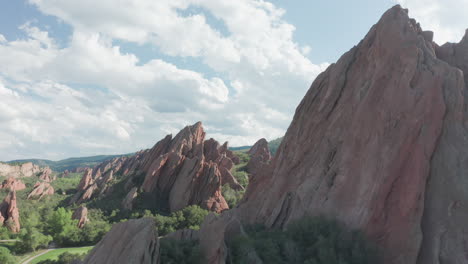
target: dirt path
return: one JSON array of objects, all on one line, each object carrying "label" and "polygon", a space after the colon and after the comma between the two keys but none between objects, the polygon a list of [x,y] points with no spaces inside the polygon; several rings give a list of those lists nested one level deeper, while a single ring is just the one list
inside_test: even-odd
[{"label": "dirt path", "polygon": [[41,253],[31,257],[23,261],[21,264],[27,264],[29,263],[36,258],[49,252],[53,250],[56,250],[54,249],[49,249],[45,250],[45,251]]}]

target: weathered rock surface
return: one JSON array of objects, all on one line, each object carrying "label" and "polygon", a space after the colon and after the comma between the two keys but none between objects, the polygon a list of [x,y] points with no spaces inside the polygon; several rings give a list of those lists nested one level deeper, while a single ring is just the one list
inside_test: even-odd
[{"label": "weathered rock surface", "polygon": [[27,198],[28,199],[41,199],[45,196],[49,196],[54,194],[54,188],[47,182],[37,182],[34,186],[32,191],[29,194]]},{"label": "weathered rock surface", "polygon": [[266,139],[262,138],[256,142],[248,152],[250,156],[250,160],[246,166],[247,170],[250,174],[255,174],[259,171],[261,171],[263,167],[269,163],[271,159],[271,154],[269,150],[268,143]]},{"label": "weathered rock surface", "polygon": [[87,264],[159,264],[159,241],[154,221],[148,218],[141,218],[143,219],[131,220],[116,224],[112,228],[93,249],[83,262]]},{"label": "weathered rock surface", "polygon": [[43,171],[43,169],[36,165],[31,162],[24,163],[20,165],[12,165],[0,162],[0,176],[9,177],[13,177],[17,178],[22,177],[28,177],[35,176]]},{"label": "weathered rock surface", "polygon": [[2,203],[0,205],[0,224],[4,226],[6,225],[12,232],[17,233],[20,231],[19,212],[18,208],[17,207],[16,192],[17,191],[13,190],[9,192],[9,193],[4,199]]},{"label": "weathered rock surface", "polygon": [[14,177],[10,177],[3,181],[4,182],[0,185],[0,189],[5,189],[16,190],[16,191],[25,189],[26,187],[26,185],[20,180]]},{"label": "weathered rock surface", "polygon": [[88,214],[88,210],[86,207],[82,206],[81,206],[75,210],[72,216],[72,219],[80,221],[78,223],[78,227],[82,229],[89,220],[87,216]]},{"label": "weathered rock surface", "polygon": [[229,157],[236,157],[227,147],[227,143],[221,145],[213,139],[205,140],[205,134],[202,125],[199,121],[194,125],[185,127],[173,139],[170,134],[157,143],[152,149],[141,151],[134,156],[116,158],[98,165],[91,171],[86,171],[78,187],[78,191],[71,203],[79,203],[85,201],[98,194],[105,195],[105,188],[115,175],[126,178],[125,190],[129,193],[123,202],[124,208],[130,208],[137,190],[130,192],[133,187],[140,188],[142,191],[153,194],[166,205],[168,211],[177,211],[189,205],[199,205],[206,209],[218,212],[228,209],[228,205],[221,193],[222,184],[229,184],[236,189],[242,188],[229,171],[235,162]]},{"label": "weathered rock surface", "polygon": [[380,247],[384,264],[419,264],[468,263],[468,233],[466,228],[468,217],[468,153],[467,127],[468,117],[466,81],[468,60],[467,35],[460,44],[449,44],[439,47],[432,41],[432,33],[422,31],[418,23],[409,18],[406,10],[398,6],[389,9],[358,45],[345,54],[316,79],[297,109],[293,120],[276,155],[268,166],[253,178],[239,207],[213,219],[202,227],[201,245],[210,263],[223,263],[226,255],[225,239],[228,222],[237,217],[244,224],[260,222],[270,227],[284,227],[291,221],[306,215],[324,215],[338,219],[350,227],[363,230],[367,237]]},{"label": "weathered rock surface", "polygon": [[126,196],[122,202],[122,208],[126,210],[132,210],[133,208],[133,204],[134,200],[138,195],[138,191],[137,193],[138,188],[137,187],[133,187]]}]

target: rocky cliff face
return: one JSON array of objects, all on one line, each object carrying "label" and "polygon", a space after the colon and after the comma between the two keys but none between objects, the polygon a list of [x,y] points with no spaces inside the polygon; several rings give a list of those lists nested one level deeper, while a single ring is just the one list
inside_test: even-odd
[{"label": "rocky cliff face", "polygon": [[106,189],[111,190],[110,182],[115,174],[125,178],[125,186],[128,194],[123,204],[126,209],[132,208],[132,201],[137,195],[137,189],[147,193],[151,193],[166,204],[169,211],[177,211],[189,205],[199,205],[204,208],[212,211],[219,212],[229,208],[221,193],[221,186],[228,183],[234,188],[242,188],[231,174],[230,170],[234,163],[238,161],[232,152],[228,150],[227,143],[221,145],[213,139],[205,140],[205,134],[202,125],[199,121],[194,125],[185,127],[173,138],[169,135],[157,143],[152,149],[141,151],[134,156],[117,158],[99,165],[86,171],[78,187],[78,191],[71,203],[79,203],[87,200],[96,195],[106,195]]},{"label": "rocky cliff face", "polygon": [[306,215],[323,215],[336,218],[352,228],[359,228],[382,249],[384,264],[468,263],[468,233],[466,227],[468,216],[468,143],[466,96],[468,66],[468,35],[458,44],[449,44],[439,47],[432,41],[432,32],[422,31],[418,23],[408,17],[408,11],[397,6],[387,11],[358,45],[345,54],[316,79],[297,109],[293,120],[276,155],[269,166],[256,175],[255,181],[250,183],[244,200],[238,208],[219,217],[212,217],[202,230],[201,245],[211,263],[223,263],[226,255],[224,241],[229,229],[229,223],[237,219],[245,224],[260,222],[268,226],[281,228],[291,221]]},{"label": "rocky cliff face", "polygon": [[0,205],[0,224],[8,227],[12,232],[17,233],[20,231],[19,215],[19,211],[17,205],[16,195],[16,191],[12,189],[9,193],[4,199],[2,203]]},{"label": "rocky cliff face", "polygon": [[143,218],[142,219],[132,220],[116,224],[112,228],[94,248],[86,258],[84,262],[86,264],[128,264],[155,264],[159,263],[159,240],[153,219]]},{"label": "rocky cliff face", "polygon": [[29,162],[19,165],[12,165],[0,162],[0,176],[11,177],[16,177],[14,178],[23,177],[28,177],[35,176],[40,173],[43,172],[44,168],[40,168],[39,166],[35,165],[31,162]]}]

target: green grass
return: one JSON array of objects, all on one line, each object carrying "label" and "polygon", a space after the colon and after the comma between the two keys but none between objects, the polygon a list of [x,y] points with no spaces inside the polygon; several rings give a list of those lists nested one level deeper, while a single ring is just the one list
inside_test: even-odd
[{"label": "green grass", "polygon": [[35,264],[41,261],[48,260],[57,260],[59,255],[63,253],[68,252],[74,254],[80,254],[87,253],[94,247],[92,246],[87,246],[89,247],[68,248],[55,249],[43,255],[38,257],[29,263],[34,264]]}]

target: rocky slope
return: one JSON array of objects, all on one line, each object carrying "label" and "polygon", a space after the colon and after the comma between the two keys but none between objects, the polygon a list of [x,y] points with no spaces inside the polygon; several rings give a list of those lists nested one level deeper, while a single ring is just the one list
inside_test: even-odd
[{"label": "rocky slope", "polygon": [[376,243],[381,249],[384,264],[468,263],[468,233],[466,228],[468,219],[468,133],[466,125],[468,121],[465,78],[468,73],[468,35],[458,44],[449,44],[439,47],[432,40],[432,32],[423,31],[416,22],[408,17],[408,11],[396,6],[384,14],[363,40],[317,77],[297,109],[293,120],[272,162],[250,183],[243,201],[239,207],[218,217],[210,216],[202,228],[201,245],[210,263],[223,263],[226,256],[225,240],[232,232],[232,225],[238,221],[247,224],[260,222],[268,226],[281,228],[291,221],[306,215],[323,215],[336,218],[350,227],[363,230],[368,239]]},{"label": "rocky slope", "polygon": [[221,186],[228,183],[235,189],[242,188],[231,174],[230,170],[234,164],[239,162],[238,158],[228,149],[227,144],[221,145],[213,139],[205,140],[205,133],[200,121],[194,125],[185,127],[173,139],[170,134],[157,143],[152,149],[141,151],[130,157],[120,157],[103,163],[92,169],[86,170],[78,187],[78,191],[71,201],[73,203],[80,203],[96,196],[105,196],[112,188],[113,175],[117,175],[124,179],[128,197],[122,197],[124,207],[128,209],[132,208],[132,201],[138,194],[135,188],[143,192],[154,194],[155,199],[162,201],[170,212],[177,211],[189,205],[198,205],[211,211],[220,212],[229,208],[221,192]]},{"label": "rocky slope", "polygon": [[16,191],[12,189],[9,193],[4,199],[3,201],[0,205],[0,225],[5,226],[7,226],[12,232],[17,233],[20,231],[19,212],[17,205],[16,195]]},{"label": "rocky slope", "polygon": [[43,171],[49,167],[46,167],[42,168],[37,165],[36,165],[31,162],[27,162],[20,165],[12,165],[5,163],[0,162],[0,176],[9,177],[16,177],[14,178],[23,177],[28,177],[35,176],[38,174],[43,172]]},{"label": "rocky slope", "polygon": [[118,263],[135,264],[155,264],[159,263],[159,241],[154,221],[148,218],[142,218],[144,219],[132,220],[116,224],[111,229],[104,237],[93,249],[83,262],[86,264],[114,264]]}]

